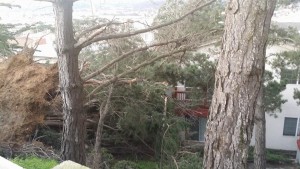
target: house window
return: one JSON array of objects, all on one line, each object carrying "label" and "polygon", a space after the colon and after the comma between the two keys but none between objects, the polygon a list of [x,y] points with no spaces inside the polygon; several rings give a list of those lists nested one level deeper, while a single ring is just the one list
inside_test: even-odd
[{"label": "house window", "polygon": [[200,141],[204,142],[205,140],[205,135],[207,120],[207,118],[200,118],[199,121],[199,141]]},{"label": "house window", "polygon": [[295,136],[296,134],[297,122],[297,118],[293,118],[285,117],[284,124],[283,135],[286,136]]}]

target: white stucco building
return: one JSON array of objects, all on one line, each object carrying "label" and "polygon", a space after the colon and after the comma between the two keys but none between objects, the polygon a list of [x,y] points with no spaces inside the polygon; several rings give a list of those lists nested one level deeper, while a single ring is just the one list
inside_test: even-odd
[{"label": "white stucco building", "polygon": [[296,101],[293,97],[294,93],[294,89],[300,89],[300,84],[287,84],[286,89],[282,92],[283,98],[288,101],[282,105],[282,112],[276,112],[277,117],[272,116],[266,112],[266,148],[273,149],[282,150],[297,151],[297,144],[296,142],[298,137],[296,133],[300,133],[300,106],[298,106]]},{"label": "white stucco building", "polygon": [[[297,146],[298,132],[300,135],[300,105],[297,105],[297,101],[293,98],[294,94],[294,90],[296,89],[300,90],[300,84],[296,84],[299,82],[299,79],[289,79],[295,82],[295,84],[286,84],[286,89],[281,93],[283,97],[281,98],[287,101],[281,106],[282,112],[278,111],[274,113],[266,113],[266,148],[280,150],[297,151]],[[286,45],[279,46],[274,46],[267,49],[267,56],[270,56],[272,54],[281,52],[286,51],[296,50],[295,47],[290,46]],[[266,65],[266,69],[273,72],[275,75],[275,80],[280,80],[280,75],[276,74],[272,69],[270,65]],[[251,139],[251,145],[254,146],[254,138]],[[276,117],[273,115],[276,114]],[[254,137],[254,132],[253,135]]]}]

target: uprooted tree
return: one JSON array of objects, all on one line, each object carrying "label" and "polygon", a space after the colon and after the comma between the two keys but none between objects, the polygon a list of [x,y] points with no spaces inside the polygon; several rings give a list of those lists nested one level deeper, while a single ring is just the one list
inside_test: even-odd
[{"label": "uprooted tree", "polygon": [[33,57],[33,49],[26,49],[20,53],[0,63],[0,107],[1,105],[0,115],[1,119],[0,124],[2,130],[0,133],[0,142],[4,144],[9,143],[13,140],[14,144],[22,143],[25,140],[30,140],[31,136],[37,125],[43,123],[44,115],[53,108],[54,102],[48,102],[52,99],[49,93],[53,92],[57,89],[58,78],[57,65],[47,66],[34,62]]},{"label": "uprooted tree", "polygon": [[[85,162],[85,146],[84,148],[85,132],[84,122],[85,116],[83,106],[85,95],[83,91],[83,87],[84,83],[101,74],[105,70],[112,66],[119,61],[124,59],[137,52],[144,51],[157,46],[166,45],[171,43],[175,43],[182,39],[176,39],[137,48],[122,54],[121,55],[96,71],[82,78],[81,79],[78,64],[78,56],[82,49],[97,42],[105,41],[113,39],[118,39],[132,36],[151,31],[177,22],[185,18],[190,14],[202,8],[211,4],[214,0],[196,4],[196,7],[185,14],[175,19],[165,23],[140,30],[123,33],[111,32],[110,26],[121,24],[118,22],[111,21],[88,28],[75,36],[74,37],[72,14],[72,9],[73,3],[77,0],[39,0],[53,3],[55,13],[56,27],[56,38],[59,73],[59,85],[63,103],[63,112],[64,118],[62,142],[61,150],[62,158],[75,161],[84,164]],[[181,53],[192,46],[187,45],[183,45],[178,48],[175,48],[170,51],[155,56],[133,67],[129,70],[113,76],[109,79],[101,81],[98,87],[89,94],[90,96],[102,87],[119,80],[122,77],[154,62],[160,59],[173,55],[177,53]]]}]

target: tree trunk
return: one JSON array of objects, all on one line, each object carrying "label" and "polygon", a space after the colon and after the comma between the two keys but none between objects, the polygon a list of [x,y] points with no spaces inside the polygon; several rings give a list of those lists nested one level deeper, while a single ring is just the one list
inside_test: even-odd
[{"label": "tree trunk", "polygon": [[63,119],[64,117],[63,130],[61,152],[63,160],[71,160],[77,162],[81,164],[85,164],[85,148],[84,144],[85,136],[84,113],[83,108],[83,100],[84,96],[83,91],[83,85],[82,81],[80,77],[78,66],[78,56],[80,51],[74,48],[75,41],[73,34],[72,13],[72,9],[73,1],[69,0],[57,0],[54,4],[54,9],[56,17],[56,38],[58,59],[59,75],[59,82],[63,103]]},{"label": "tree trunk", "polygon": [[225,30],[224,30],[222,50],[220,55],[216,73],[214,94],[212,100],[209,119],[207,126],[205,147],[204,160],[204,169],[247,169],[247,156],[248,146],[252,135],[256,102],[259,91],[261,87],[265,61],[265,51],[270,23],[276,1],[274,0],[231,0],[228,5],[226,11]]},{"label": "tree trunk", "polygon": [[92,168],[94,169],[98,169],[102,168],[101,165],[102,161],[101,146],[101,142],[103,130],[104,118],[104,117],[102,118],[101,116],[103,115],[100,115],[100,118],[98,122],[96,134],[96,136],[94,150],[93,164]]},{"label": "tree trunk", "polygon": [[111,98],[113,89],[113,85],[111,85],[109,91],[108,90],[108,95],[107,100],[103,109],[102,104],[99,111],[99,115],[100,115],[97,127],[95,142],[94,151],[93,168],[94,169],[99,169],[103,167],[101,165],[102,161],[101,146],[101,142],[103,130],[104,120],[108,112]]},{"label": "tree trunk", "polygon": [[261,88],[257,100],[257,104],[255,114],[255,118],[254,120],[255,124],[254,128],[255,134],[255,140],[254,159],[254,163],[255,169],[266,169],[266,160],[265,141],[265,134],[266,130],[265,121],[265,114],[263,106],[263,88]]}]

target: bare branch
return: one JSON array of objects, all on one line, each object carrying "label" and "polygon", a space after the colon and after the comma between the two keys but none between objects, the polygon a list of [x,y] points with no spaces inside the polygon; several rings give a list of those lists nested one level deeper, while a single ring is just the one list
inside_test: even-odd
[{"label": "bare branch", "polygon": [[25,43],[24,44],[23,49],[26,48],[28,48],[28,43],[27,45],[29,37],[29,32],[26,37]]},{"label": "bare branch", "polygon": [[[130,84],[138,82],[146,81],[143,79],[132,78],[134,79],[123,78],[125,79],[118,79],[117,83],[121,83]],[[104,81],[103,81],[95,79],[91,79],[87,80],[84,84],[85,85],[101,85],[104,84],[102,83],[107,81]]]},{"label": "bare branch", "polygon": [[[182,20],[191,14],[215,2],[215,0],[211,0],[211,1],[205,3],[205,4],[198,6],[192,10],[188,12],[182,16],[178,18],[168,22],[158,25],[149,27],[149,28],[142,29],[135,31],[123,33],[115,34],[110,34],[103,36],[98,36],[88,41],[80,46],[83,48],[92,44],[93,43],[100,41],[112,39],[115,39],[128,37],[143,33],[144,33],[170,25],[178,22]],[[74,46],[79,46],[77,45],[76,45]]]},{"label": "bare branch", "polygon": [[115,25],[124,24],[120,22],[115,22],[112,20],[108,22],[107,23],[99,24],[93,27],[87,29],[78,34],[75,38],[75,40],[78,40],[85,35],[90,33],[91,32],[95,30],[100,29],[104,27],[106,27],[110,25]]},{"label": "bare branch", "polygon": [[104,81],[103,82],[103,83],[96,88],[90,93],[88,94],[88,98],[100,89],[112,83],[117,81],[120,78],[124,76],[134,72],[141,68],[151,64],[158,60],[178,53],[184,52],[190,48],[192,46],[188,46],[169,52],[169,53],[158,56],[150,60],[144,62],[127,71],[120,74],[108,80]]},{"label": "bare branch", "polygon": [[74,46],[76,47],[74,48],[81,48],[82,45],[87,42],[91,40],[102,33],[106,30],[106,27],[102,28],[104,29],[99,29],[88,36],[88,37],[78,41]]},{"label": "bare branch", "polygon": [[217,39],[204,44],[197,46],[197,49],[201,49],[205,47],[211,46],[221,42],[222,40],[219,38],[217,38]]},{"label": "bare branch", "polygon": [[47,33],[47,34],[42,35],[36,43],[35,41],[35,46],[33,47],[34,49],[35,52],[40,43],[42,39],[46,36],[50,34],[51,33]]},{"label": "bare branch", "polygon": [[79,71],[81,75],[82,71],[83,73],[84,67],[88,65],[86,60],[84,59],[81,63],[79,67]]},{"label": "bare branch", "polygon": [[105,127],[112,130],[117,131],[121,130],[120,129],[116,128],[114,128],[110,126],[103,124],[103,127]]},{"label": "bare branch", "polygon": [[172,156],[171,156],[176,167],[176,169],[179,169],[178,165],[175,158]]},{"label": "bare branch", "polygon": [[126,53],[125,53],[117,58],[111,61],[100,69],[92,73],[84,78],[82,79],[85,81],[86,81],[100,74],[107,69],[111,67],[115,63],[120,61],[137,52],[143,51],[156,46],[161,46],[176,42],[181,41],[186,39],[186,37],[182,38],[181,38],[168,41],[159,43],[151,44],[153,45],[146,46],[132,50]]}]

